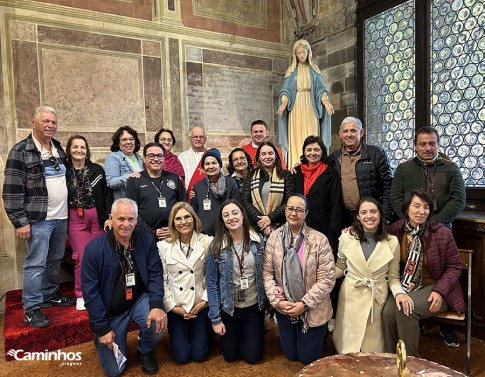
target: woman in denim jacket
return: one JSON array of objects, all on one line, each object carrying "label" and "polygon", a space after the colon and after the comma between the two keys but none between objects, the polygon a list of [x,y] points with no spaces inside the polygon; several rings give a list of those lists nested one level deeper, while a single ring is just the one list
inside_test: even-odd
[{"label": "woman in denim jacket", "polygon": [[107,184],[113,191],[114,200],[125,196],[126,181],[131,177],[139,178],[141,169],[143,171],[143,159],[137,152],[139,151],[141,144],[137,134],[137,131],[128,126],[122,126],[116,131],[112,137],[113,142],[110,148],[112,152],[107,157],[104,164],[104,169],[106,173]]},{"label": "woman in denim jacket", "polygon": [[250,224],[244,209],[238,201],[231,199],[224,202],[219,213],[217,232],[211,246],[207,263],[206,278],[206,284],[209,306],[209,315],[214,331],[221,336],[220,341],[222,355],[226,361],[233,361],[241,358],[251,364],[255,363],[261,360],[263,356],[265,328],[264,323],[265,311],[267,300],[264,290],[262,276],[264,244],[260,235],[250,228]]}]

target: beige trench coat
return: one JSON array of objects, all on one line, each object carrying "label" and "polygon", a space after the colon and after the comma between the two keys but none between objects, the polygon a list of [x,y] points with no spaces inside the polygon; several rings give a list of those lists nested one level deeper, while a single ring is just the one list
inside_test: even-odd
[{"label": "beige trench coat", "polygon": [[381,317],[383,306],[388,296],[389,288],[394,296],[404,292],[400,283],[399,269],[400,253],[400,246],[396,236],[388,236],[387,240],[378,242],[369,259],[366,261],[359,241],[348,232],[340,235],[336,272],[337,277],[345,276],[340,290],[333,339],[337,352],[341,353],[358,352],[385,352],[384,341],[381,326]]}]

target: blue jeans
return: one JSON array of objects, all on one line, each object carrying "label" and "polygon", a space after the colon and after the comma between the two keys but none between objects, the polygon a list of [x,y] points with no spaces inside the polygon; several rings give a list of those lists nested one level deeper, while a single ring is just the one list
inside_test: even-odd
[{"label": "blue jeans", "polygon": [[289,360],[293,361],[298,360],[306,365],[320,358],[323,354],[324,348],[325,335],[328,327],[327,323],[323,326],[308,328],[306,333],[302,333],[302,327],[299,325],[292,324],[286,316],[276,311],[276,315],[280,336],[280,341],[283,352]]},{"label": "blue jeans", "polygon": [[226,361],[234,361],[241,358],[248,363],[253,364],[259,362],[263,357],[265,331],[264,322],[265,311],[258,308],[258,304],[245,308],[234,308],[234,315],[232,316],[221,310],[221,317],[222,321],[225,326],[226,332],[220,339],[221,353]]},{"label": "blue jeans", "polygon": [[22,298],[24,310],[29,310],[38,309],[42,303],[54,297],[58,290],[59,282],[60,265],[65,252],[65,244],[67,236],[67,219],[61,220],[41,220],[31,225],[31,233],[30,238],[27,242],[27,252],[23,272],[23,289]]},{"label": "blue jeans", "polygon": [[175,362],[179,364],[183,364],[187,362],[191,359],[197,362],[201,362],[207,359],[209,352],[209,348],[208,344],[210,323],[208,317],[208,306],[200,311],[195,319],[186,320],[181,316],[172,312],[167,312],[168,320],[168,328],[172,357]]},{"label": "blue jeans", "polygon": [[[131,321],[137,323],[140,329],[139,334],[139,341],[137,349],[140,353],[144,354],[153,351],[164,332],[156,333],[156,325],[153,320],[149,329],[147,328],[146,321],[150,311],[149,296],[146,292],[140,296],[131,309],[115,317],[109,318],[109,324],[115,334],[115,338],[114,342],[119,346],[119,350],[127,357],[127,349],[126,345],[128,328]],[[99,342],[99,338],[96,334],[96,339],[98,342],[98,355],[104,371],[110,376],[116,376],[122,373],[126,366],[126,361],[120,369],[117,364],[112,350]]]}]

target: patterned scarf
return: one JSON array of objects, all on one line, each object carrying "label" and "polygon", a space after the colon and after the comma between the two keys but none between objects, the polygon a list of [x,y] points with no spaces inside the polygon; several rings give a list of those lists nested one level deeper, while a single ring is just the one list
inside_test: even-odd
[{"label": "patterned scarf", "polygon": [[422,279],[424,252],[424,244],[423,235],[426,228],[426,223],[413,228],[407,220],[405,227],[405,233],[403,237],[403,244],[406,244],[407,235],[410,235],[412,239],[407,248],[407,258],[404,270],[402,274],[401,281],[402,286],[406,293],[414,291],[422,287]]},{"label": "patterned scarf", "polygon": [[268,200],[265,207],[264,206],[259,189],[261,169],[257,169],[254,174],[252,179],[250,188],[251,192],[252,203],[263,215],[267,215],[271,213],[280,206],[283,201],[283,197],[285,188],[284,178],[279,178],[276,173],[271,175],[271,181]]},{"label": "patterned scarf", "polygon": [[[282,244],[283,248],[282,277],[285,296],[287,300],[294,303],[300,301],[306,293],[303,278],[302,267],[298,256],[298,252],[304,240],[302,232],[303,225],[300,229],[292,245],[291,242],[292,234],[288,223],[286,223],[282,226],[283,230]],[[287,317],[293,324],[302,323],[302,332],[305,333],[308,328],[307,312],[306,311],[297,317]]]},{"label": "patterned scarf", "polygon": [[225,177],[223,174],[219,173],[219,177],[215,183],[210,182],[207,176],[204,178],[213,194],[217,199],[219,199],[223,197],[226,191],[226,182]]}]

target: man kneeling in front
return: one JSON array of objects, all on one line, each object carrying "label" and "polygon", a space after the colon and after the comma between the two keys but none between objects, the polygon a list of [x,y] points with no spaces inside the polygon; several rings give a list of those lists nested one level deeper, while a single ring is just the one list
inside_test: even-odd
[{"label": "man kneeling in front", "polygon": [[167,326],[167,315],[162,309],[164,291],[162,273],[162,265],[155,242],[155,238],[151,234],[135,230],[138,212],[137,204],[132,199],[120,198],[113,203],[111,210],[112,229],[105,234],[93,240],[86,246],[81,269],[82,289],[86,309],[89,315],[90,325],[95,334],[94,341],[97,347],[100,361],[105,372],[110,376],[116,376],[123,372],[126,366],[127,343],[127,333],[130,322],[134,321],[140,328],[137,352],[142,365],[142,371],[146,374],[155,374],[158,370],[158,364],[154,356],[153,351]]}]

